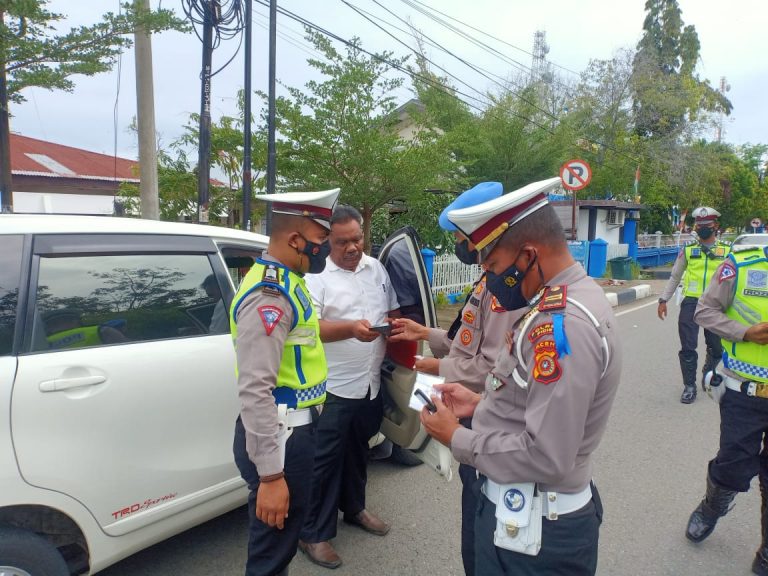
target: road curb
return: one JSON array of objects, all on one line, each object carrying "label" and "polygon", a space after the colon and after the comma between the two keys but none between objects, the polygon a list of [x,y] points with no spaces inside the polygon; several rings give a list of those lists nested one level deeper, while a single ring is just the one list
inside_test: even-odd
[{"label": "road curb", "polygon": [[613,307],[625,304],[640,299],[649,297],[651,288],[649,284],[641,284],[636,286],[624,289],[617,292],[606,292],[606,297]]}]

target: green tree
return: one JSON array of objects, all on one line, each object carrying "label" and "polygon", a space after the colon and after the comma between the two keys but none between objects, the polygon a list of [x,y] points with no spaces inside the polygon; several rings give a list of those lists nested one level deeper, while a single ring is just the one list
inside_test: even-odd
[{"label": "green tree", "polygon": [[[363,213],[366,249],[371,246],[371,226],[373,215],[395,200],[411,201],[424,195],[427,188],[448,189],[458,166],[451,158],[450,151],[439,130],[421,123],[419,115],[412,110],[396,110],[394,91],[402,86],[403,79],[391,75],[393,64],[400,68],[405,62],[404,58],[394,58],[389,52],[371,57],[362,51],[359,38],[342,53],[338,52],[328,39],[309,30],[308,39],[324,56],[324,60],[310,59],[308,64],[320,73],[321,79],[307,82],[304,89],[287,87],[289,96],[278,98],[276,128],[282,143],[278,166],[281,187],[285,189],[318,189],[338,187],[342,190],[341,201],[355,206]],[[407,139],[397,132],[404,120],[412,123]]]},{"label": "green tree", "polygon": [[12,207],[9,130],[9,101],[19,103],[24,101],[22,89],[33,86],[54,90],[72,91],[74,87],[72,76],[79,74],[89,76],[111,70],[121,49],[131,45],[130,35],[139,27],[149,33],[170,29],[185,30],[187,26],[184,21],[177,19],[171,10],[159,9],[154,11],[141,9],[128,2],[122,5],[124,12],[117,15],[109,11],[96,25],[74,27],[67,32],[59,32],[56,25],[64,19],[64,15],[47,10],[48,0],[0,0],[0,211],[5,203]]},{"label": "green tree", "polygon": [[635,128],[638,136],[655,138],[678,138],[690,122],[699,119],[703,112],[723,112],[729,115],[732,106],[728,99],[713,88],[708,81],[699,79],[695,69],[699,57],[700,43],[694,25],[684,26],[677,0],[647,0],[645,5],[646,15],[643,27],[644,33],[638,45],[634,61],[633,81],[635,120]]}]

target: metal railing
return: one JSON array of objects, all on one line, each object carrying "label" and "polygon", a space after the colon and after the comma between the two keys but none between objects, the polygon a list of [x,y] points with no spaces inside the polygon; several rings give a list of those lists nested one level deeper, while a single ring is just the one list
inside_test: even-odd
[{"label": "metal railing", "polygon": [[671,235],[657,234],[642,234],[638,236],[638,248],[659,248],[677,246],[683,246],[695,240],[695,238],[692,234],[686,233],[680,233]]},{"label": "metal railing", "polygon": [[468,266],[459,261],[457,257],[453,254],[445,254],[434,257],[433,272],[432,292],[434,296],[440,293],[448,294],[460,292],[473,283],[479,278],[482,272],[480,265]]}]

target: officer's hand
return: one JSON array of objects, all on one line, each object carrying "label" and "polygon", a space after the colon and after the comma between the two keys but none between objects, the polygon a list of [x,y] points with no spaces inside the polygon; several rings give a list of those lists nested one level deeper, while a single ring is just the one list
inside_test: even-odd
[{"label": "officer's hand", "polygon": [[471,417],[475,409],[481,398],[479,394],[473,392],[459,383],[446,383],[433,386],[434,388],[442,393],[442,401],[455,416],[461,418]]},{"label": "officer's hand", "polygon": [[661,320],[664,320],[667,315],[667,304],[665,303],[659,303],[657,312],[658,316]]},{"label": "officer's hand", "polygon": [[449,448],[454,431],[461,427],[456,416],[443,402],[440,398],[433,395],[431,399],[437,409],[436,413],[430,413],[426,407],[422,409],[420,416],[421,421],[425,428],[428,434]]},{"label": "officer's hand", "polygon": [[284,477],[270,482],[260,483],[257,493],[256,504],[256,517],[270,527],[276,527],[281,530],[284,528],[285,519],[288,515],[289,505],[289,491]]},{"label": "officer's hand", "polygon": [[748,328],[744,336],[744,341],[756,343],[762,345],[768,344],[768,322],[763,322],[752,325]]},{"label": "officer's hand", "polygon": [[352,333],[354,338],[364,342],[370,342],[379,337],[379,333],[374,331],[370,330],[371,325],[368,320],[363,319],[354,322],[352,326]]},{"label": "officer's hand", "polygon": [[435,375],[439,375],[439,361],[437,358],[427,357],[419,359],[415,362],[414,368],[419,371],[425,373]]},{"label": "officer's hand", "polygon": [[393,321],[393,329],[389,340],[394,342],[401,341],[416,341],[428,339],[428,329],[424,326],[410,319],[404,318],[398,318]]}]

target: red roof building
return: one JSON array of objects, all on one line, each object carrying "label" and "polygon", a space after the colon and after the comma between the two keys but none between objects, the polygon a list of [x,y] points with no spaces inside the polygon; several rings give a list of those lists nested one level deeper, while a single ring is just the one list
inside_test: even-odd
[{"label": "red roof building", "polygon": [[84,214],[113,214],[115,197],[121,182],[138,182],[138,161],[98,153],[15,134],[10,134],[12,184],[14,211],[18,213],[43,212]]}]

